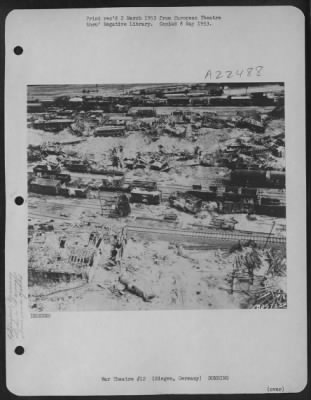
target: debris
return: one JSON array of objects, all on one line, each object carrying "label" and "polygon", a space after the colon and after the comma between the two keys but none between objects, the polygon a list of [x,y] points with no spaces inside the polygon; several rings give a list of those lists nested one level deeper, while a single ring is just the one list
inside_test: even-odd
[{"label": "debris", "polygon": [[139,188],[135,188],[131,190],[131,193],[130,202],[137,203],[155,204],[154,205],[160,204],[161,200],[161,192],[156,190],[150,191],[152,190],[146,190]]},{"label": "debris", "polygon": [[111,218],[124,217],[129,215],[131,211],[131,209],[128,198],[125,194],[122,194],[118,196],[115,204],[111,210],[109,214],[110,219]]},{"label": "debris", "polygon": [[127,278],[123,276],[121,276],[120,275],[119,280],[125,287],[125,289],[134,294],[140,297],[146,302],[150,302],[155,296],[154,294],[149,294],[145,293],[145,291],[137,286],[136,283],[132,282]]}]

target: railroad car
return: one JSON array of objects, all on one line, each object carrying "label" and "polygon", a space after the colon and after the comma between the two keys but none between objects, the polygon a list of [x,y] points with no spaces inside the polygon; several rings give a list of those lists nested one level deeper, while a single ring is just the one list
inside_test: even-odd
[{"label": "railroad car", "polygon": [[238,213],[253,213],[254,211],[254,203],[253,199],[244,199],[240,198],[238,201],[238,199],[230,200],[225,199],[227,200],[222,199],[221,201],[218,201],[218,211],[225,214]]},{"label": "railroad car", "polygon": [[45,179],[53,179],[58,180],[62,183],[66,183],[70,182],[71,178],[71,176],[70,174],[56,173],[52,171],[44,171],[46,172],[42,172],[40,176]]},{"label": "railroad car", "polygon": [[146,190],[152,191],[156,191],[158,190],[157,183],[154,181],[149,181],[135,180],[131,182],[130,187],[131,190],[135,188],[140,188]]},{"label": "railroad car", "polygon": [[271,186],[279,188],[285,188],[285,172],[281,171],[267,171],[267,179]]},{"label": "railroad car", "polygon": [[230,96],[228,99],[230,106],[250,106],[252,105],[252,101],[250,96]]},{"label": "railroad car", "polygon": [[56,195],[60,194],[61,188],[61,182],[57,180],[49,179],[45,179],[38,177],[35,179],[30,181],[29,188],[30,191],[35,193],[47,195]]},{"label": "railroad car", "polygon": [[89,169],[89,172],[93,174],[107,175],[114,176],[124,177],[124,172],[120,170],[114,169],[113,167],[107,166],[95,166],[91,165]]},{"label": "railroad car", "polygon": [[230,98],[227,96],[221,95],[223,96],[218,96],[210,97],[209,100],[209,105],[212,106],[229,106],[230,104]]},{"label": "railroad car", "polygon": [[190,99],[190,105],[195,106],[208,106],[209,104],[209,97],[205,97],[207,96],[203,97],[194,97]]},{"label": "railroad car", "polygon": [[33,128],[36,129],[44,130],[45,131],[58,132],[67,128],[75,121],[73,119],[69,119],[59,118],[60,119],[46,120],[48,121],[42,120],[38,120],[33,122]]},{"label": "railroad car", "polygon": [[275,104],[275,99],[264,93],[258,92],[254,92],[256,93],[251,93],[252,104],[256,106],[270,106]]},{"label": "railroad car", "polygon": [[94,130],[94,136],[97,137],[106,137],[110,136],[114,137],[123,136],[125,135],[125,128],[124,126],[106,125],[105,126],[99,127]]},{"label": "railroad car", "polygon": [[262,205],[257,204],[255,207],[255,213],[259,215],[266,215],[275,217],[284,218],[286,217],[286,207],[285,205],[261,204]]},{"label": "railroad car", "polygon": [[89,172],[90,168],[89,164],[87,161],[83,160],[69,160],[64,163],[64,165],[69,171],[76,172]]},{"label": "railroad car", "polygon": [[254,170],[240,169],[236,169],[231,171],[230,180],[230,184],[237,186],[256,187],[267,187],[283,189],[285,188],[285,172],[281,171],[272,171]]}]

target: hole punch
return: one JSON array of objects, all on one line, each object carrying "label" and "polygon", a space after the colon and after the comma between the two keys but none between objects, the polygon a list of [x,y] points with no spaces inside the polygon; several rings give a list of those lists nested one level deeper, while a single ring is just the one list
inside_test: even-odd
[{"label": "hole punch", "polygon": [[18,355],[20,355],[24,354],[24,350],[25,351],[23,346],[17,346],[14,351],[16,351],[14,352]]},{"label": "hole punch", "polygon": [[20,46],[15,46],[14,49],[14,53],[17,55],[21,55],[23,52],[23,48]]},{"label": "hole punch", "polygon": [[23,204],[24,202],[24,200],[22,196],[17,196],[15,199],[15,204],[19,206]]}]

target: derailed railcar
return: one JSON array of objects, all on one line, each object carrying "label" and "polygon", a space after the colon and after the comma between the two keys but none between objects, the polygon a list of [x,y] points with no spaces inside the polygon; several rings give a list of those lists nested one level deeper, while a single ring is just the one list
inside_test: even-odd
[{"label": "derailed railcar", "polygon": [[131,194],[130,201],[132,203],[144,203],[148,204],[157,205],[161,203],[162,194],[161,191],[157,190],[148,190],[141,188],[135,188],[131,190]]},{"label": "derailed railcar", "polygon": [[102,179],[102,184],[100,188],[101,189],[107,191],[115,191],[115,190],[124,192],[129,191],[130,185],[126,183],[125,182],[124,175],[107,175],[108,176]]},{"label": "derailed railcar", "polygon": [[169,196],[169,202],[170,206],[182,211],[193,214],[196,214],[201,211],[202,204],[202,200],[199,198],[190,194],[179,192],[175,192]]},{"label": "derailed railcar", "polygon": [[245,128],[257,133],[264,133],[266,128],[264,123],[262,123],[262,122],[250,117],[245,117],[247,118],[242,118],[238,121],[236,122],[236,126],[240,128]]},{"label": "derailed railcar", "polygon": [[192,196],[197,198],[203,201],[215,201],[217,197],[217,191],[197,189],[193,188],[194,189],[185,192],[186,195]]}]

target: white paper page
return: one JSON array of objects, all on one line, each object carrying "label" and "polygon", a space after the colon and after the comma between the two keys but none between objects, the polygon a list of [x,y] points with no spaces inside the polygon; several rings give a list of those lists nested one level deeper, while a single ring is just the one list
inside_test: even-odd
[{"label": "white paper page", "polygon": [[[300,392],[307,382],[306,289],[305,91],[304,16],[296,7],[211,7],[27,10],[12,10],[6,21],[5,116],[6,214],[6,326],[7,387],[17,395],[115,395],[119,394]],[[23,205],[15,205],[16,196],[23,196]],[[13,53],[16,46],[22,46],[22,55]],[[16,346],[23,346],[24,354],[16,354]]]}]

